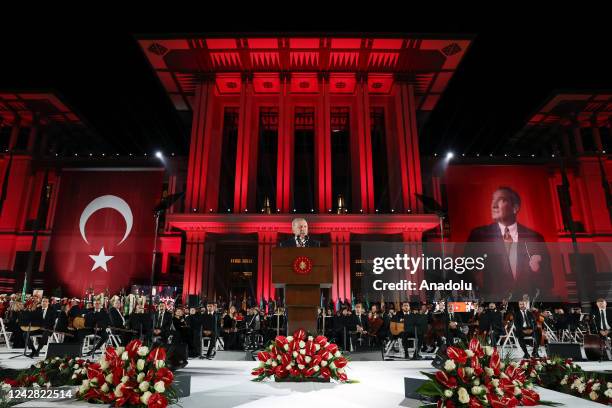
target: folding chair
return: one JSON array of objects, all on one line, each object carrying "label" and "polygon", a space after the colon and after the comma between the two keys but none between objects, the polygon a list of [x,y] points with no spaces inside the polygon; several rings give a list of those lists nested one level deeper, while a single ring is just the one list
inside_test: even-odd
[{"label": "folding chair", "polygon": [[12,334],[12,332],[7,332],[6,329],[4,322],[4,319],[0,318],[0,340],[4,340],[4,343],[9,351],[10,350],[12,349],[10,342],[10,338]]}]

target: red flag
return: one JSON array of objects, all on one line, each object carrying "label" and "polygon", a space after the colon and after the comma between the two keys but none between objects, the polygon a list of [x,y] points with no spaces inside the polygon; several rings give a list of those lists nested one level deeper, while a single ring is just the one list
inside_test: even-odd
[{"label": "red flag", "polygon": [[49,288],[62,287],[65,296],[82,296],[90,285],[98,293],[108,288],[111,293],[118,293],[120,289],[136,283],[146,284],[150,277],[154,234],[153,209],[161,196],[163,173],[160,169],[142,169],[102,170],[77,169],[65,171],[62,175],[46,270],[50,271]]}]

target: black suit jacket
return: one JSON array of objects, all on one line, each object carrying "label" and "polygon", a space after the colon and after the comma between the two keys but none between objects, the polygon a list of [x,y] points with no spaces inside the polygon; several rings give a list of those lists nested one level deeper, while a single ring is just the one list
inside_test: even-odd
[{"label": "black suit jacket", "polygon": [[369,327],[368,317],[367,314],[362,314],[359,316],[356,314],[354,314],[350,316],[349,324],[347,328],[347,329],[351,331],[355,331],[356,330],[356,326],[359,325],[363,328],[363,330],[367,331]]},{"label": "black suit jacket", "polygon": [[97,327],[102,329],[107,328],[110,324],[110,319],[108,313],[105,309],[101,309],[97,313],[93,308],[86,316],[86,327],[91,328]]},{"label": "black suit jacket", "polygon": [[124,328],[124,324],[125,316],[122,321],[120,310],[116,309],[118,308],[112,307],[109,314],[111,325],[114,327]]},{"label": "black suit jacket", "polygon": [[[601,314],[598,308],[592,313],[591,320],[594,327],[597,333],[601,330],[605,330],[602,317],[604,317],[603,316],[602,312]],[[605,315],[606,316],[606,320],[609,328],[612,329],[612,321],[610,317],[611,312],[607,309]]]},{"label": "black suit jacket", "polygon": [[38,308],[32,313],[31,317],[32,325],[36,324],[48,329],[52,329],[54,327],[57,316],[57,311],[51,307],[49,307],[46,312],[43,319],[43,312],[42,308]]},{"label": "black suit jacket", "polygon": [[[518,309],[514,314],[515,328],[519,334],[522,333],[523,325],[524,322],[522,312]],[[535,319],[531,311],[527,310],[525,311],[527,318],[527,328],[535,330],[536,324]]]},{"label": "black suit jacket", "polygon": [[[296,244],[295,237],[293,236],[283,241],[279,242],[279,247],[286,248],[296,247]],[[319,241],[309,238],[306,242],[306,247],[320,247],[321,243]]]},{"label": "black suit jacket", "polygon": [[153,318],[153,329],[159,329],[163,332],[169,332],[172,322],[172,315],[167,310],[162,314],[160,319],[160,315],[159,311],[156,311]]},{"label": "black suit jacket", "polygon": [[[545,245],[543,236],[537,232],[517,223],[518,241],[516,245],[517,258],[516,263],[516,281],[513,275],[508,255],[501,230],[497,222],[473,229],[469,236],[465,255],[474,257],[483,256],[486,252],[485,267],[482,271],[467,272],[460,278],[472,281],[477,285],[480,296],[483,300],[495,301],[507,297],[509,293],[520,296],[525,293],[533,296],[536,289],[540,290],[541,296],[546,294],[553,285],[553,280],[550,260],[550,256]],[[531,271],[529,264],[529,255],[540,255],[542,259],[538,273]],[[487,243],[482,246],[473,243]]]},{"label": "black suit jacket", "polygon": [[216,332],[216,327],[218,324],[218,317],[214,314],[216,313],[209,314],[208,312],[202,315],[202,329],[206,331],[210,331],[214,333]]}]

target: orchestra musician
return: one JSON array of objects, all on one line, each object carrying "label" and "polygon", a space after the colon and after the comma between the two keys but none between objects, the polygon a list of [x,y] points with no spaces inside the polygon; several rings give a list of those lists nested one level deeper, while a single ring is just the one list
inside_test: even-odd
[{"label": "orchestra musician", "polygon": [[[206,353],[206,358],[210,359],[214,357],[214,351],[215,349],[218,331],[217,332],[218,322],[218,316],[215,310],[215,304],[209,301],[206,306],[206,311],[202,318],[202,329],[203,335],[210,338],[209,345],[208,349]],[[234,306],[230,306],[230,313],[233,308],[233,313],[236,314],[236,310]],[[233,321],[234,316],[232,316]]]},{"label": "orchestra musician", "polygon": [[357,303],[355,306],[355,313],[348,318],[347,325],[347,329],[354,347],[357,348],[357,344],[359,343],[359,339],[364,340],[368,343],[368,333],[369,323],[368,318],[364,311],[361,303]]},{"label": "orchestra musician", "polygon": [[166,304],[161,301],[158,305],[158,311],[154,314],[153,325],[153,336],[159,338],[160,343],[167,344],[168,342],[168,337],[170,333],[170,329],[172,322],[172,315],[166,310],[167,308]]},{"label": "orchestra musician", "polygon": [[134,310],[130,315],[128,322],[128,328],[138,335],[134,334],[131,338],[138,338],[142,340],[148,338],[151,333],[152,327],[152,322],[149,313],[145,313],[144,303],[137,303]]},{"label": "orchestra musician", "polygon": [[540,338],[541,334],[536,330],[536,322],[532,312],[527,309],[525,301],[518,301],[519,310],[514,316],[516,335],[518,341],[521,348],[524,353],[524,358],[529,358],[529,354],[526,348],[525,337],[532,337],[534,342],[532,357],[539,357],[538,350],[540,343]]},{"label": "orchestra musician", "polygon": [[591,320],[593,328],[595,333],[600,335],[602,339],[610,338],[612,326],[612,321],[608,315],[606,310],[607,306],[606,300],[602,298],[598,298],[596,302],[597,307],[594,311],[591,316]]},{"label": "orchestra musician", "polygon": [[[24,333],[24,341],[27,336],[27,346],[31,351],[30,357],[37,357],[39,354],[43,346],[47,343],[50,332],[53,331],[56,319],[56,313],[50,308],[49,299],[45,297],[41,302],[41,306],[37,308],[36,300],[33,299],[29,307],[24,314],[21,323],[22,328],[23,327],[27,326],[32,329]],[[33,336],[41,336],[36,349],[34,347],[33,340]]]},{"label": "orchestra musician", "polygon": [[489,337],[491,345],[495,346],[500,336],[504,333],[503,328],[504,328],[503,321],[502,313],[496,309],[496,303],[490,302],[488,307],[481,315],[479,319],[479,332]]},{"label": "orchestra musician", "polygon": [[127,327],[126,326],[126,319],[121,310],[122,310],[121,300],[117,297],[115,297],[112,302],[112,306],[109,310],[109,317],[111,326],[111,330],[114,328],[118,329],[118,336],[121,340],[122,344],[128,344],[130,336],[128,332],[124,331]]},{"label": "orchestra musician", "polygon": [[107,311],[102,308],[102,303],[100,299],[96,298],[93,305],[93,310],[88,313],[85,318],[85,324],[90,333],[96,334],[100,338],[93,348],[88,354],[89,356],[93,356],[97,350],[101,348],[106,342],[108,338],[107,328],[110,324],[110,319]]}]

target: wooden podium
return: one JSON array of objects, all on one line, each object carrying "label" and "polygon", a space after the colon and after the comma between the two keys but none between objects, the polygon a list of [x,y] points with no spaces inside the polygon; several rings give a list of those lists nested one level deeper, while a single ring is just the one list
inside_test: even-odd
[{"label": "wooden podium", "polygon": [[285,288],[285,300],[288,316],[287,334],[291,335],[294,331],[300,328],[312,333],[316,333],[317,327],[317,309],[320,305],[320,287],[330,287],[333,281],[332,264],[332,248],[272,248],[272,281],[275,287]]}]

